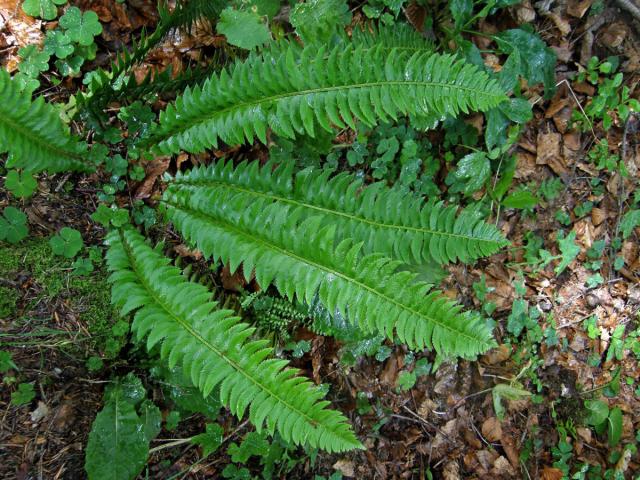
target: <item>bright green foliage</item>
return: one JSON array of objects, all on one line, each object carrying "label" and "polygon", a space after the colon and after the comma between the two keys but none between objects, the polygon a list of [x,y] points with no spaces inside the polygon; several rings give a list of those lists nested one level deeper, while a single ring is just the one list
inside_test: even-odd
[{"label": "bright green foliage", "polygon": [[636,227],[640,226],[640,209],[631,209],[623,216],[620,222],[620,228],[623,238],[626,239],[628,238]]},{"label": "bright green foliage", "polygon": [[67,258],[72,258],[83,248],[83,242],[81,234],[78,230],[67,227],[63,227],[58,234],[54,236],[50,239],[49,243],[54,254],[66,257]]},{"label": "bright green foliage", "polygon": [[18,385],[18,389],[11,393],[11,403],[16,406],[20,406],[29,404],[36,396],[34,387],[32,383],[22,383]]},{"label": "bright green foliage", "polygon": [[223,435],[224,431],[220,425],[216,423],[211,423],[206,425],[205,433],[197,435],[192,438],[193,443],[201,446],[203,451],[203,458],[208,456],[219,448],[223,441]]},{"label": "bright green foliage", "polygon": [[294,27],[298,35],[305,44],[316,43],[326,43],[332,40],[335,35],[351,22],[352,15],[345,0],[309,0],[304,2],[300,2],[295,5],[291,11],[290,16],[290,22]]},{"label": "bright green foliage", "polygon": [[105,395],[106,399],[105,407],[98,413],[93,423],[86,449],[85,466],[89,480],[130,480],[136,477],[146,464],[149,448],[149,443],[153,437],[147,437],[147,433],[158,432],[152,428],[144,428],[148,425],[136,412],[137,399],[131,397],[121,385],[117,386]]},{"label": "bright green foliage", "polygon": [[261,21],[261,17],[256,13],[251,11],[242,11],[229,7],[221,12],[220,19],[217,25],[217,32],[226,36],[227,40],[230,44],[244,49],[251,50],[270,41],[271,37],[268,27]]},{"label": "bright green foliage", "polygon": [[287,361],[267,358],[272,352],[264,340],[252,341],[248,339],[255,330],[237,320],[229,310],[219,310],[205,286],[186,281],[178,269],[168,265],[169,260],[144,243],[143,236],[132,230],[112,233],[107,240],[110,246],[107,258],[113,284],[112,296],[115,304],[120,305],[123,315],[137,309],[132,327],[139,339],[146,337],[149,349],[161,342],[161,355],[168,360],[170,368],[180,362],[185,372],[206,396],[218,386],[220,399],[240,418],[249,409],[249,418],[259,431],[265,428],[271,433],[277,431],[288,441],[298,444],[303,443],[330,451],[342,451],[361,447],[343,415],[328,409],[320,391],[303,378],[296,376],[296,369],[285,369]]},{"label": "bright green foliage", "polygon": [[66,35],[71,40],[83,46],[90,46],[93,42],[93,37],[98,35],[103,31],[97,14],[91,10],[83,12],[78,8],[72,6],[67,9],[64,15],[59,19],[59,26],[66,30]]},{"label": "bright green foliage", "polygon": [[6,241],[13,244],[17,243],[24,239],[28,234],[27,217],[23,212],[13,207],[9,206],[3,210],[3,213],[0,217],[0,241]]},{"label": "bright green foliage", "polygon": [[170,191],[192,196],[193,203],[204,203],[206,198],[216,198],[217,203],[226,204],[229,210],[241,199],[248,203],[259,201],[287,206],[300,218],[321,215],[323,225],[332,225],[336,230],[336,241],[351,238],[358,242],[364,242],[364,252],[369,253],[377,252],[408,262],[423,262],[433,259],[441,264],[459,260],[466,262],[492,254],[507,243],[495,227],[484,222],[468,210],[457,215],[457,208],[432,201],[425,203],[421,198],[386,187],[383,182],[363,187],[362,181],[347,173],[341,173],[331,177],[333,171],[308,169],[293,175],[293,163],[287,163],[275,168],[270,162],[261,169],[258,162],[242,163],[234,170],[232,162],[221,161],[206,167],[196,168],[185,174],[179,173],[170,186]]},{"label": "bright green foliage", "polygon": [[31,174],[24,172],[19,172],[15,170],[10,170],[7,174],[5,182],[5,186],[14,196],[21,198],[30,197],[37,188],[37,183]]},{"label": "bright green foliage", "polygon": [[383,47],[369,48],[339,45],[331,49],[313,44],[296,55],[296,47],[285,48],[276,56],[252,56],[245,62],[235,64],[230,73],[226,70],[209,78],[202,87],[190,88],[160,115],[160,126],[145,144],[154,146],[156,152],[169,154],[181,151],[200,152],[223,141],[229,144],[252,142],[256,137],[265,144],[268,126],[278,135],[289,138],[305,133],[314,136],[317,126],[329,131],[335,126],[356,128],[356,119],[369,126],[380,120],[395,119],[400,114],[452,116],[472,110],[486,110],[499,104],[506,98],[498,84],[476,68],[450,55],[446,55],[389,50]]},{"label": "bright green foliage", "polygon": [[24,0],[22,7],[23,11],[28,15],[35,17],[39,17],[45,20],[52,20],[56,18],[57,14],[57,9],[56,5],[64,5],[67,0]]},{"label": "bright green foliage", "polygon": [[574,243],[577,234],[573,231],[563,238],[558,240],[558,243],[561,254],[561,262],[556,266],[554,270],[556,274],[562,273],[577,256],[580,251],[580,247]]},{"label": "bright green foliage", "polygon": [[338,310],[366,332],[381,332],[391,339],[398,338],[414,349],[433,348],[440,353],[472,357],[487,350],[494,345],[490,329],[481,318],[468,312],[462,313],[462,307],[424,283],[415,281],[415,273],[397,271],[400,264],[380,254],[361,256],[361,243],[354,244],[349,238],[337,243],[334,225],[323,226],[321,216],[310,217],[301,222],[300,210],[258,199],[228,196],[222,203],[216,193],[170,192],[163,198],[169,217],[187,240],[196,245],[204,254],[229,264],[232,272],[242,263],[245,276],[248,280],[255,268],[255,278],[264,289],[273,282],[282,295],[292,300],[296,296],[310,305],[316,294],[330,312]]},{"label": "bright green foliage", "polygon": [[46,170],[53,172],[72,170],[91,170],[86,160],[86,145],[69,135],[68,130],[53,107],[46,103],[42,96],[32,102],[29,94],[21,92],[5,70],[0,70],[0,151],[8,151],[12,157],[7,161],[7,166],[22,168],[32,172]]}]

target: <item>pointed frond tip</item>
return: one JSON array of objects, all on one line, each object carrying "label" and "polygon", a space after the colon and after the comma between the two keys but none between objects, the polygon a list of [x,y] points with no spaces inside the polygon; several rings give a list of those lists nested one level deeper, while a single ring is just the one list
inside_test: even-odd
[{"label": "pointed frond tip", "polygon": [[285,440],[298,445],[303,444],[333,452],[363,448],[342,413],[327,408],[328,404],[319,389],[306,379],[297,375],[297,369],[286,368],[288,361],[271,357],[272,351],[266,340],[251,340],[254,329],[234,316],[232,311],[220,309],[216,302],[211,301],[211,293],[202,285],[186,280],[178,268],[169,265],[169,260],[148,245],[137,231],[126,229],[110,233],[107,242],[109,246],[107,258],[111,276],[113,302],[120,307],[123,314],[135,311],[132,328],[139,340],[146,337],[148,349],[159,343],[161,356],[168,361],[170,368],[181,363],[186,374],[206,397],[216,388],[222,401],[239,418],[248,410],[250,420],[259,431],[265,428],[271,435],[277,430]]},{"label": "pointed frond tip", "polygon": [[169,218],[187,239],[206,255],[229,264],[231,271],[235,271],[241,263],[247,279],[254,271],[257,282],[264,288],[273,283],[284,296],[311,303],[316,294],[329,311],[339,311],[363,331],[382,333],[392,340],[397,338],[413,349],[431,348],[447,356],[474,357],[495,345],[489,325],[479,315],[461,311],[462,307],[424,283],[416,281],[414,274],[398,270],[400,263],[379,254],[363,256],[360,252],[362,244],[346,239],[336,245],[334,226],[323,227],[318,216],[300,221],[299,211],[263,200],[236,196],[220,202],[215,192],[196,196],[186,192],[166,191],[163,202]]},{"label": "pointed frond tip", "polygon": [[226,199],[241,196],[248,200],[261,199],[294,209],[304,218],[320,214],[324,225],[335,224],[337,241],[348,238],[364,243],[364,253],[378,252],[407,263],[434,261],[442,264],[456,261],[469,262],[495,253],[508,243],[497,228],[467,210],[458,214],[456,206],[445,206],[440,202],[430,201],[425,203],[421,198],[389,188],[382,181],[365,187],[361,180],[348,173],[333,174],[333,170],[309,169],[293,174],[293,161],[277,165],[269,162],[261,168],[258,161],[241,163],[234,168],[233,163],[222,160],[205,167],[197,167],[184,174],[179,172],[168,188],[173,191],[187,191],[194,197],[215,195],[218,202],[227,203]]},{"label": "pointed frond tip", "polygon": [[20,90],[17,82],[13,81],[7,71],[0,69],[0,152],[8,151],[10,155],[7,167],[23,168],[31,172],[36,172],[45,170],[53,173],[72,170],[83,171],[90,171],[92,168],[87,158],[87,145],[71,135],[53,107],[45,102],[44,97],[38,97],[35,101],[31,101],[31,94]]},{"label": "pointed frond tip", "polygon": [[356,128],[356,119],[369,126],[403,115],[454,116],[474,110],[485,111],[496,106],[507,98],[498,83],[476,67],[454,56],[427,52],[385,48],[382,44],[377,48],[340,44],[330,49],[324,46],[310,45],[299,51],[299,47],[292,46],[284,48],[276,55],[252,56],[246,61],[236,63],[230,70],[211,76],[202,87],[190,88],[161,114],[159,126],[144,144],[160,154],[172,154],[180,151],[199,152],[218,145],[219,139],[228,144],[239,144],[257,138],[266,144],[268,127],[281,136],[292,138],[297,134],[315,135],[317,127],[330,131],[335,126]]}]

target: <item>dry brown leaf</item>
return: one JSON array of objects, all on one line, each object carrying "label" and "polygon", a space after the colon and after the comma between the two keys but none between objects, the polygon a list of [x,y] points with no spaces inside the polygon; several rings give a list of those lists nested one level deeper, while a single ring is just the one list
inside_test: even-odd
[{"label": "dry brown leaf", "polygon": [[545,467],[542,471],[541,476],[541,480],[561,480],[565,477],[563,473],[560,469],[552,467]]},{"label": "dry brown leaf", "polygon": [[515,445],[513,438],[507,433],[503,432],[501,440],[501,444],[513,468],[518,468],[520,461],[520,454],[518,450]]},{"label": "dry brown leaf", "polygon": [[168,156],[162,156],[156,158],[147,164],[146,169],[146,177],[139,186],[136,191],[134,198],[139,199],[149,198],[151,194],[154,185],[158,177],[162,175],[168,168],[170,163],[171,158]]},{"label": "dry brown leaf", "polygon": [[567,7],[567,13],[572,16],[576,18],[582,18],[586,12],[591,6],[594,0],[570,0]]},{"label": "dry brown leaf", "polygon": [[343,475],[349,477],[353,477],[355,474],[355,467],[353,462],[345,459],[341,459],[336,462],[333,466],[334,469],[338,471]]},{"label": "dry brown leaf", "polygon": [[501,422],[495,417],[490,417],[483,422],[481,430],[484,437],[490,442],[495,442],[499,441],[502,437],[502,429]]},{"label": "dry brown leaf", "polygon": [[536,164],[541,165],[547,165],[551,159],[560,159],[560,150],[562,138],[559,133],[551,132],[545,133],[541,131],[537,137],[537,149]]},{"label": "dry brown leaf", "polygon": [[504,344],[502,344],[497,347],[491,350],[485,354],[481,357],[481,362],[482,361],[490,365],[494,365],[506,361],[510,357],[511,353],[511,346]]}]

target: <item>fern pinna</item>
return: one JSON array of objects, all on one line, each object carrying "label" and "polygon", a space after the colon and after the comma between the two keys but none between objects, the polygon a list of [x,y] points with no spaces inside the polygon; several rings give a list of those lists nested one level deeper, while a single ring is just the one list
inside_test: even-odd
[{"label": "fern pinna", "polygon": [[223,141],[229,144],[252,142],[256,137],[266,144],[268,127],[281,136],[292,138],[296,133],[314,135],[316,126],[330,131],[333,126],[355,128],[356,119],[367,125],[396,118],[400,114],[437,116],[454,115],[471,110],[486,110],[496,106],[506,98],[499,85],[476,67],[451,55],[401,50],[339,44],[333,48],[311,45],[298,52],[298,47],[285,47],[277,55],[251,56],[247,61],[236,63],[230,72],[223,70],[221,74],[210,77],[202,86],[189,89],[160,115],[160,125],[144,144],[157,153],[170,154],[181,151],[200,152]]},{"label": "fern pinna", "polygon": [[31,93],[21,90],[17,82],[12,79],[7,71],[0,69],[0,146],[0,152],[8,151],[11,157],[7,162],[7,167],[24,169],[33,172],[45,170],[56,172],[73,170],[88,171],[92,169],[87,159],[88,155],[86,144],[71,136],[55,108],[45,102],[43,97],[38,97],[35,101],[31,101]]},{"label": "fern pinna", "polygon": [[322,399],[322,393],[307,380],[296,375],[298,370],[286,368],[287,361],[268,357],[273,353],[266,340],[250,340],[255,329],[243,323],[228,310],[219,309],[216,302],[211,301],[211,294],[204,286],[186,280],[178,268],[169,265],[170,260],[149,246],[141,235],[131,228],[110,233],[107,240],[109,247],[107,258],[111,276],[113,302],[121,308],[122,315],[135,310],[132,329],[140,340],[146,336],[149,349],[160,343],[160,352],[171,368],[181,363],[186,374],[206,397],[217,387],[222,402],[235,414],[241,418],[248,409],[250,420],[260,432],[264,426],[272,434],[277,430],[285,440],[331,451],[342,451],[361,447],[344,416],[338,412],[328,409],[328,402]]},{"label": "fern pinna", "polygon": [[415,349],[433,348],[439,353],[469,357],[482,353],[494,345],[490,328],[479,315],[461,311],[462,307],[424,283],[415,281],[415,274],[398,270],[400,263],[380,254],[361,255],[362,244],[346,239],[336,243],[334,225],[323,226],[321,215],[302,220],[301,211],[263,199],[240,196],[227,197],[221,203],[215,191],[177,191],[170,189],[165,194],[163,203],[169,217],[187,240],[196,245],[204,254],[229,264],[232,272],[242,263],[245,277],[250,278],[253,272],[259,284],[265,288],[273,282],[281,293],[291,300],[295,298],[310,304],[317,293],[320,300],[331,312],[338,311],[348,317],[351,322],[368,332],[379,332],[391,339],[397,338]]},{"label": "fern pinna", "polygon": [[261,199],[292,207],[302,218],[320,214],[325,224],[335,225],[337,239],[351,238],[364,243],[364,251],[368,253],[380,252],[408,263],[433,260],[439,263],[458,261],[468,262],[494,253],[507,243],[497,228],[485,222],[468,210],[456,215],[456,206],[445,206],[440,202],[425,202],[420,198],[390,188],[381,182],[364,187],[361,180],[348,173],[333,174],[333,170],[312,168],[293,174],[293,162],[277,166],[270,162],[261,168],[258,161],[241,163],[234,170],[233,163],[221,160],[206,167],[198,167],[185,174],[179,172],[169,186],[171,191],[188,190],[194,195],[215,195],[218,202],[226,203],[229,197],[240,196],[250,199]]}]

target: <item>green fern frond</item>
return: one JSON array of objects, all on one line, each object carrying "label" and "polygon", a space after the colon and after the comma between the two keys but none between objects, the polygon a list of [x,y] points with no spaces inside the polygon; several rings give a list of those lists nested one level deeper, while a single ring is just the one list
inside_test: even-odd
[{"label": "green fern frond", "polygon": [[497,228],[483,221],[467,210],[457,214],[457,208],[433,201],[425,202],[420,198],[389,188],[382,182],[364,187],[361,180],[348,173],[333,174],[332,170],[308,169],[292,175],[293,162],[277,166],[268,162],[262,169],[257,161],[249,163],[243,162],[234,169],[233,163],[221,160],[206,167],[197,167],[185,174],[179,172],[169,186],[172,191],[186,190],[195,197],[204,197],[214,194],[220,203],[233,196],[242,196],[250,202],[258,199],[289,206],[301,217],[322,216],[324,225],[335,224],[337,240],[348,238],[364,242],[364,251],[368,253],[378,252],[409,263],[433,260],[442,264],[456,261],[469,262],[475,259],[493,254],[508,243]]},{"label": "green fern frond", "polygon": [[234,272],[242,262],[245,277],[249,278],[254,270],[257,281],[264,289],[273,282],[282,295],[291,300],[295,298],[310,304],[317,292],[322,303],[332,312],[337,309],[366,332],[381,332],[391,339],[397,338],[415,349],[432,348],[443,354],[470,357],[485,351],[493,346],[491,331],[480,316],[461,311],[462,307],[420,281],[416,283],[414,274],[397,270],[400,263],[379,254],[360,255],[361,245],[346,239],[335,245],[335,230],[332,226],[322,227],[320,218],[316,216],[300,222],[300,211],[262,199],[251,199],[241,196],[230,197],[221,202],[215,191],[196,196],[188,191],[166,191],[163,202],[169,218],[186,238],[206,255],[227,263]]},{"label": "green fern frond", "polygon": [[171,154],[181,151],[200,152],[222,140],[229,144],[252,142],[255,136],[265,144],[268,126],[279,136],[293,138],[296,133],[314,136],[317,125],[329,132],[334,124],[343,128],[347,125],[355,129],[356,119],[370,126],[379,120],[395,119],[400,114],[420,114],[455,115],[472,110],[486,110],[496,106],[506,98],[499,85],[476,67],[452,56],[432,53],[416,53],[412,55],[404,51],[388,50],[382,47],[370,49],[340,45],[331,49],[310,45],[297,56],[292,49],[287,49],[276,58],[252,56],[245,62],[235,64],[231,72],[225,70],[207,80],[203,86],[189,89],[160,115],[160,125],[147,144],[160,154]]},{"label": "green fern frond", "polygon": [[298,370],[286,368],[287,361],[267,357],[273,353],[264,340],[249,340],[254,329],[243,323],[228,310],[220,310],[216,302],[212,302],[210,292],[201,285],[187,281],[177,268],[169,265],[169,260],[146,244],[142,236],[132,229],[112,233],[108,237],[109,250],[107,256],[111,277],[113,302],[120,307],[123,315],[136,310],[132,327],[139,340],[146,337],[148,349],[160,343],[161,356],[169,361],[169,369],[181,363],[186,374],[206,397],[217,387],[222,402],[240,418],[248,410],[250,420],[260,432],[264,427],[272,434],[277,430],[286,441],[303,444],[333,452],[362,448],[343,415],[327,408],[328,402],[322,399],[322,393],[307,380],[296,375]]},{"label": "green fern frond", "polygon": [[395,48],[401,50],[418,51],[433,50],[435,45],[416,31],[411,25],[404,23],[398,23],[391,25],[378,25],[374,24],[370,25],[357,26],[352,29],[350,41],[355,45],[360,45],[366,48],[374,48],[379,45],[389,48]]},{"label": "green fern frond", "polygon": [[9,151],[10,157],[7,166],[22,168],[32,172],[43,171],[56,172],[72,170],[87,171],[92,169],[86,158],[87,154],[87,145],[71,135],[53,107],[45,102],[44,97],[39,97],[33,102],[29,93],[21,91],[5,70],[0,69],[0,152]]}]

